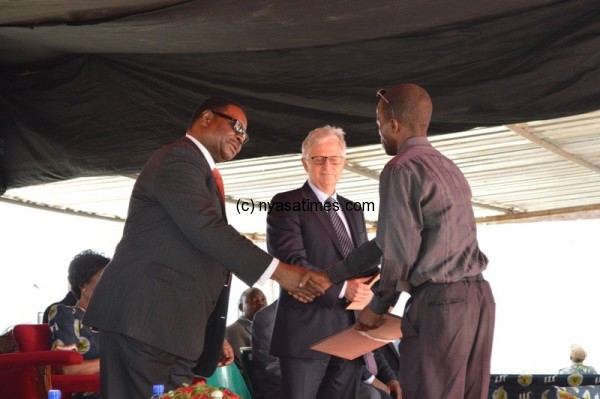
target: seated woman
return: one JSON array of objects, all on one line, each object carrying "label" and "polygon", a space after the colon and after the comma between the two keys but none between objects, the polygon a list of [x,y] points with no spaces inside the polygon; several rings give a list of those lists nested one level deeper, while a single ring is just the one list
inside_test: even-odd
[{"label": "seated woman", "polygon": [[[100,370],[99,355],[99,342],[98,333],[81,323],[93,291],[103,271],[110,259],[91,250],[87,250],[76,255],[69,265],[68,274],[68,280],[72,291],[77,299],[75,306],[69,306],[61,304],[54,305],[49,309],[48,322],[52,334],[51,341],[53,350],[75,350],[82,354],[84,359],[82,364],[65,366],[58,368],[58,372],[65,374],[99,374]],[[84,398],[91,398],[85,394]]]}]

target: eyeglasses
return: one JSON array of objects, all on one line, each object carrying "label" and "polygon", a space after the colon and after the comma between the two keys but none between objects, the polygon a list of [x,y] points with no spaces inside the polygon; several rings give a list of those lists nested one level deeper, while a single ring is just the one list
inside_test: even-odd
[{"label": "eyeglasses", "polygon": [[249,136],[246,131],[243,127],[242,123],[238,120],[230,116],[223,113],[217,111],[211,110],[212,113],[220,117],[225,119],[231,124],[233,129],[236,134],[240,135],[243,139],[243,144],[247,143],[249,140]]},{"label": "eyeglasses", "polygon": [[331,165],[340,165],[343,161],[345,157],[341,156],[312,156],[314,157],[310,157],[310,158],[315,165],[324,165],[327,159]]},{"label": "eyeglasses", "polygon": [[394,108],[392,104],[390,102],[385,96],[386,91],[385,89],[381,89],[376,92],[376,97],[378,97],[382,99],[384,101],[390,106],[392,113],[392,118],[394,118],[395,120]]}]

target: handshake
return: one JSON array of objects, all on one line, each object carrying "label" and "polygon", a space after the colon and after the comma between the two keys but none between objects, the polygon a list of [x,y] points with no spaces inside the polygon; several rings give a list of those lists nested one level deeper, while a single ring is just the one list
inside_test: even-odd
[{"label": "handshake", "polygon": [[311,271],[301,267],[280,262],[275,271],[271,277],[274,280],[293,297],[301,302],[306,303],[310,302],[319,296],[324,294],[326,290],[333,284],[325,272]]},{"label": "handshake", "polygon": [[[308,303],[324,293],[333,283],[325,272],[319,271],[308,270],[304,268],[280,262],[271,278],[279,283],[281,287],[297,300],[304,303]],[[377,314],[367,306],[360,311],[354,328],[359,331],[368,331],[382,326],[386,321],[382,314]],[[348,300],[370,300],[372,293],[369,285],[366,285],[367,281],[373,279],[370,277],[365,277],[352,280],[354,289],[347,288],[354,292]]]}]

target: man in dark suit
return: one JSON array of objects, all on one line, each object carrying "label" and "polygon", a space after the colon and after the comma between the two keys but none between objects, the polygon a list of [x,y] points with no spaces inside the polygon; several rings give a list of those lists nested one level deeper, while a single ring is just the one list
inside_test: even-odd
[{"label": "man in dark suit", "polygon": [[[247,118],[240,105],[226,98],[210,98],[201,104],[192,115],[185,137],[158,150],[145,165],[134,185],[122,239],[96,288],[83,322],[87,325],[100,329],[102,398],[107,399],[141,399],[151,396],[153,384],[164,384],[168,391],[192,380],[194,366],[197,374],[210,375],[219,363],[222,348],[230,348],[224,338],[231,272],[251,287],[271,277],[287,290],[296,291],[302,269],[282,263],[257,247],[227,223],[222,180],[214,167],[216,163],[230,160],[237,155],[248,138],[246,131]],[[300,295],[309,300],[320,293],[314,290]],[[233,360],[231,351],[223,363],[229,363]]]},{"label": "man in dark suit", "polygon": [[397,376],[399,371],[399,364],[400,358],[398,348],[399,344],[399,340],[394,340],[396,341],[388,343],[374,351],[380,353],[384,358],[387,363],[390,367],[395,375]]},{"label": "man in dark suit", "polygon": [[251,378],[254,399],[275,399],[280,398],[281,384],[281,372],[278,358],[270,354],[270,349],[278,300],[277,300],[256,313],[252,322],[251,333],[251,340],[253,363]]},{"label": "man in dark suit", "polygon": [[[344,168],[346,147],[343,130],[330,126],[324,126],[309,133],[302,146],[302,162],[309,179],[301,188],[275,195],[271,203],[272,208],[267,218],[267,244],[269,252],[279,259],[312,270],[320,270],[342,259],[350,250],[368,240],[363,212],[347,199],[336,194],[335,188]],[[282,378],[282,397],[287,399],[344,398],[356,398],[363,362],[359,360],[351,361],[311,350],[310,345],[355,323],[354,312],[345,310],[349,301],[362,300],[370,297],[371,292],[365,277],[347,281],[330,287],[323,296],[308,304],[296,301],[283,289],[280,294],[270,353],[280,358]],[[370,274],[378,270],[375,262]]]},{"label": "man in dark suit", "polygon": [[386,345],[373,351],[374,358],[376,366],[374,370],[370,370],[368,366],[363,367],[362,380],[360,387],[358,399],[401,399],[401,389],[398,380],[398,375],[388,363],[386,358],[380,350],[388,345]]}]

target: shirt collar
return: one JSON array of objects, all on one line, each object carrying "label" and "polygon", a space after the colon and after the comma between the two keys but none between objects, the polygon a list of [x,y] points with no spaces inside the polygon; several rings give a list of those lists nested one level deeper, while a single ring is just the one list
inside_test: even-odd
[{"label": "shirt collar", "polygon": [[329,196],[320,190],[308,180],[307,179],[308,184],[315,194],[320,202],[324,204],[326,200],[330,197],[332,197],[337,203],[337,193],[335,192],[330,196]]},{"label": "shirt collar", "polygon": [[192,136],[188,134],[186,134],[187,139],[188,138],[198,147],[205,157],[209,165],[211,170],[215,169],[215,161],[206,148],[202,143]]},{"label": "shirt collar", "polygon": [[406,141],[399,149],[398,153],[402,152],[408,148],[408,147],[417,146],[431,146],[431,144],[426,136],[415,136],[417,137],[412,137],[407,140]]}]

